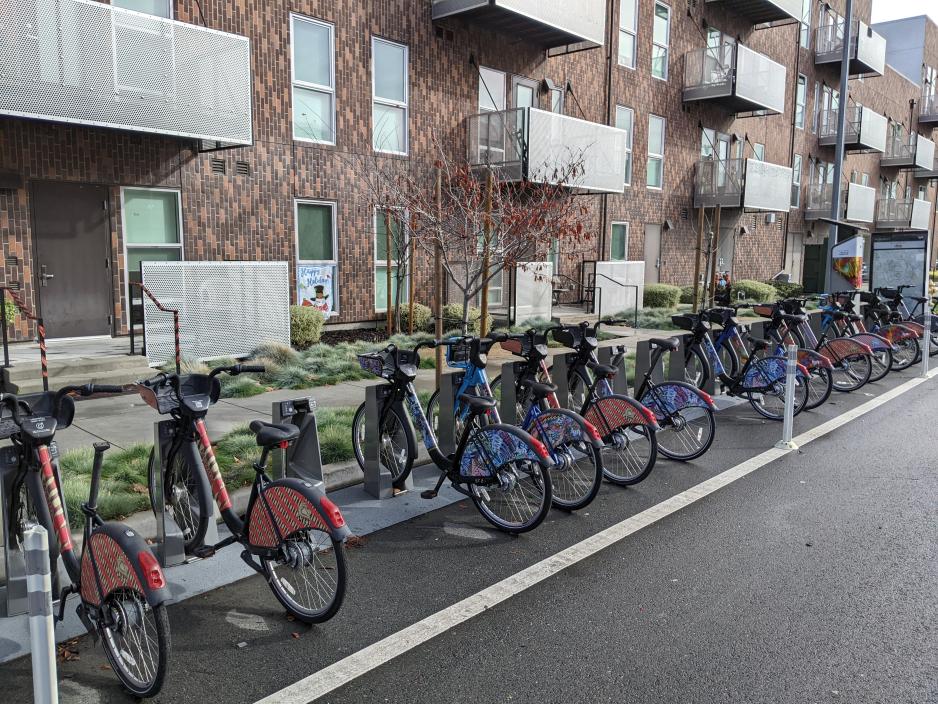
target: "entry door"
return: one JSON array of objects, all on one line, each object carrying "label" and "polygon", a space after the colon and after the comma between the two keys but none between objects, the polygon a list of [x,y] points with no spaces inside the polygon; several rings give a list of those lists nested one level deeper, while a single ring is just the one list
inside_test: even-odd
[{"label": "entry door", "polygon": [[520,76],[512,76],[512,108],[529,108],[537,106],[537,82]]},{"label": "entry door", "polygon": [[645,225],[644,232],[644,250],[645,272],[645,284],[659,283],[660,279],[660,266],[661,262],[660,251],[661,225]]},{"label": "entry door", "polygon": [[107,188],[71,183],[34,183],[32,190],[32,208],[36,242],[40,309],[48,337],[73,337],[111,334],[110,316],[112,312],[110,258],[110,234],[107,205]]}]

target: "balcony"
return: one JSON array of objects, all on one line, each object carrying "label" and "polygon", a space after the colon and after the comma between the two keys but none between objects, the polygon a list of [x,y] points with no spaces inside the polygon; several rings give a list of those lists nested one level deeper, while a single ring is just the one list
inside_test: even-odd
[{"label": "balcony", "polygon": [[[873,224],[876,214],[876,189],[851,182],[841,194],[841,206],[838,218],[850,222]],[[832,218],[831,208],[833,191],[833,185],[825,183],[808,185],[805,205],[804,218],[808,221]]]},{"label": "balcony", "polygon": [[894,167],[902,169],[930,169],[934,166],[935,152],[935,143],[928,139],[915,133],[909,134],[903,129],[888,136],[885,151],[880,163],[882,167]]},{"label": "balcony", "polygon": [[742,208],[749,211],[786,212],[790,209],[791,198],[792,172],[790,168],[752,159],[732,159],[726,160],[704,159],[696,164],[695,175],[694,207],[722,207],[734,209]]},{"label": "balcony", "polygon": [[562,0],[432,0],[432,17],[434,21],[452,17],[464,17],[479,24],[487,30],[499,31],[517,40],[548,50],[575,45],[579,48],[594,48],[603,45],[605,36],[606,0],[579,0],[575,3]]},{"label": "balcony", "polygon": [[684,57],[684,81],[683,102],[709,101],[722,106],[735,113],[763,111],[772,114],[784,112],[785,105],[786,67],[742,45],[731,43],[726,43],[718,47],[710,47],[688,52]]},{"label": "balcony", "polygon": [[[849,70],[851,76],[880,76],[884,74],[886,58],[886,40],[864,23],[855,21],[852,26]],[[845,21],[841,21],[819,27],[817,33],[815,65],[836,64],[842,62]]]},{"label": "balcony", "polygon": [[571,188],[597,192],[622,193],[624,189],[628,133],[619,129],[533,108],[520,108],[503,111],[482,113],[468,119],[469,164],[478,169],[492,168],[499,180],[512,182],[526,180],[538,183],[563,183]]},{"label": "balcony", "polygon": [[238,144],[252,143],[252,108],[251,47],[246,37],[121,9],[89,0],[21,0],[0,3],[0,114]]},{"label": "balcony", "polygon": [[929,180],[938,179],[938,156],[937,154],[931,167],[926,169],[919,168],[914,173],[914,178],[925,180]]},{"label": "balcony", "polygon": [[708,4],[718,5],[746,18],[754,25],[769,22],[787,20],[800,20],[802,12],[802,0],[707,0]]},{"label": "balcony", "polygon": [[877,229],[929,231],[930,215],[931,207],[928,201],[920,199],[906,199],[884,198],[879,201],[876,223]]},{"label": "balcony", "polygon": [[[884,153],[886,149],[888,119],[868,108],[857,105],[852,105],[847,108],[845,139],[845,148],[849,151],[863,151]],[[838,121],[838,110],[821,111],[819,124],[818,143],[823,146],[835,146],[837,141]]]},{"label": "balcony", "polygon": [[938,95],[925,95],[921,97],[919,104],[919,123],[935,126],[938,126]]}]

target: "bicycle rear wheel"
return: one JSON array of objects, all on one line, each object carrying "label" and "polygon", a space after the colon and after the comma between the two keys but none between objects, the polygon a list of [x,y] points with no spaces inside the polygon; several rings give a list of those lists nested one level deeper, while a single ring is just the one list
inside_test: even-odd
[{"label": "bicycle rear wheel", "polygon": [[165,677],[170,648],[169,622],[164,605],[150,607],[142,594],[134,590],[120,590],[110,594],[101,609],[102,618],[97,625],[104,647],[104,651],[112,669],[125,687],[136,697],[145,698],[155,696],[161,689]]},{"label": "bicycle rear wheel", "polygon": [[[396,486],[402,485],[411,471],[417,453],[415,440],[408,428],[406,419],[401,418],[397,410],[392,407],[386,416],[379,441],[381,464],[389,470]],[[352,431],[353,451],[360,467],[364,472],[365,464],[366,422],[365,404],[361,404],[353,418]]]},{"label": "bicycle rear wheel", "polygon": [[911,366],[919,356],[920,350],[918,340],[912,337],[911,337],[894,342],[896,349],[893,353],[892,362],[892,369],[896,371],[901,371]]},{"label": "bicycle rear wheel", "polygon": [[810,379],[808,385],[808,399],[805,405],[805,410],[812,410],[821,406],[829,399],[833,389],[833,379],[830,370],[823,367],[811,369]]},{"label": "bicycle rear wheel", "polygon": [[697,406],[679,408],[659,419],[660,430],[655,433],[658,452],[667,458],[679,461],[690,461],[699,457],[706,453],[712,444],[715,434],[715,419],[712,409]]},{"label": "bicycle rear wheel", "polygon": [[857,354],[845,357],[835,363],[832,372],[834,389],[845,393],[855,391],[869,382],[872,372],[872,364],[869,356],[864,354]]},{"label": "bicycle rear wheel", "polygon": [[[753,391],[747,393],[751,406],[761,415],[772,420],[780,420],[784,419],[785,399],[785,380],[780,380],[763,390],[757,392]],[[809,387],[810,382],[806,379],[799,377],[795,381],[794,406],[794,415],[798,415],[806,406],[810,394]]]},{"label": "bicycle rear wheel", "polygon": [[[535,420],[531,427],[527,428],[531,435],[548,446],[555,464],[550,469],[553,506],[562,510],[571,511],[579,510],[590,504],[598,494],[603,476],[603,466],[600,450],[594,446],[581,419],[559,409],[546,411]],[[555,433],[560,436],[560,442],[551,441]],[[564,423],[570,427],[564,428]]]},{"label": "bicycle rear wheel", "polygon": [[892,349],[886,348],[884,349],[874,350],[870,359],[871,363],[871,369],[870,382],[877,382],[883,379],[889,372],[892,367],[893,361]]},{"label": "bicycle rear wheel", "polygon": [[643,481],[651,472],[657,459],[658,447],[656,432],[645,426],[636,425],[619,428],[604,440],[605,445],[601,452],[604,476],[610,482],[620,486],[630,486]]},{"label": "bicycle rear wheel", "polygon": [[347,571],[343,544],[323,530],[308,528],[291,535],[280,544],[278,557],[274,559],[266,558],[261,560],[268,583],[273,593],[290,615],[305,623],[322,623],[332,618],[342,606],[346,588]]},{"label": "bicycle rear wheel", "polygon": [[[203,543],[209,523],[213,515],[211,491],[205,491],[204,468],[200,458],[197,466],[193,467],[183,448],[175,448],[168,460],[168,468],[162,479],[164,501],[183,536],[185,553],[190,554]],[[159,470],[156,466],[155,450],[151,450],[148,465],[148,469],[151,504],[157,512],[155,489],[158,478]]]}]

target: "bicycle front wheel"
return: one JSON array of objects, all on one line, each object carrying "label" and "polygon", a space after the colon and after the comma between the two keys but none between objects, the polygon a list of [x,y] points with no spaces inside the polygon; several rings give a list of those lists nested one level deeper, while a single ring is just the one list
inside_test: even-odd
[{"label": "bicycle front wheel", "polygon": [[715,419],[712,409],[697,406],[676,409],[659,420],[660,430],[655,433],[658,452],[667,458],[679,461],[691,461],[705,454],[712,444],[715,434]]},{"label": "bicycle front wheel", "polygon": [[[205,469],[200,465],[193,468],[182,447],[174,451],[168,461],[168,468],[163,479],[163,495],[165,504],[169,508],[173,518],[182,533],[185,553],[190,554],[203,543],[209,523],[213,515],[211,492],[205,490],[205,483],[201,479]],[[157,512],[155,489],[160,470],[156,466],[155,450],[151,450],[148,466],[150,494],[153,507]]]},{"label": "bicycle front wheel", "polygon": [[333,617],[341,607],[346,589],[347,570],[343,544],[328,533],[317,529],[307,528],[291,535],[280,544],[278,557],[262,559],[263,569],[271,590],[289,614],[298,620],[309,624],[325,622]]},{"label": "bicycle front wheel", "polygon": [[[378,442],[380,463],[391,473],[395,485],[401,485],[410,474],[416,455],[416,445],[413,435],[409,432],[406,419],[401,418],[396,408],[391,408],[386,416]],[[352,431],[353,451],[360,467],[364,472],[365,462],[366,433],[367,435],[365,404],[361,404],[353,418]]]},{"label": "bicycle front wheel", "polygon": [[98,628],[104,647],[104,651],[112,669],[126,688],[136,697],[147,698],[154,696],[161,690],[165,677],[170,648],[169,622],[164,605],[150,607],[142,594],[134,590],[120,590],[111,594],[103,605]]},{"label": "bicycle front wheel", "polygon": [[699,345],[693,345],[689,351],[689,355],[685,360],[684,381],[698,388],[703,390],[710,377],[710,367]]}]

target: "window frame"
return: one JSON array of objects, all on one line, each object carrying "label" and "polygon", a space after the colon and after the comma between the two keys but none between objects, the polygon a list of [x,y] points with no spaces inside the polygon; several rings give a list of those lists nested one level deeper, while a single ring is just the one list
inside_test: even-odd
[{"label": "window frame", "polygon": [[[131,273],[129,257],[130,250],[135,248],[146,249],[178,249],[180,257],[179,261],[185,261],[184,236],[182,210],[182,191],[178,188],[153,187],[122,186],[120,190],[121,228],[122,251],[125,271],[124,293],[127,309],[123,317],[129,327],[132,323],[130,318],[133,298],[131,296]],[[176,194],[177,227],[180,241],[176,244],[128,244],[125,196],[126,191],[170,192]]]},{"label": "window frame", "polygon": [[[669,5],[660,0],[656,0],[654,4],[655,12],[659,6],[667,10],[668,15],[667,20],[667,31],[666,44],[662,45],[657,43],[654,38],[654,22],[657,17],[657,11],[653,15],[652,48],[652,53],[651,74],[653,78],[667,82],[669,80],[670,40],[673,16],[672,9]],[[655,60],[654,56],[655,48],[663,48],[665,57],[664,66],[664,76],[659,76],[655,75]]]},{"label": "window frame", "polygon": [[763,143],[753,142],[753,157],[756,161],[765,162],[765,151],[766,145]]},{"label": "window frame", "polygon": [[[790,209],[795,210],[801,208],[801,196],[803,173],[803,154],[793,154],[792,169],[793,173],[792,184],[792,196],[797,195],[797,198],[790,198]],[[797,185],[797,191],[794,189]],[[795,165],[797,162],[797,169]]]},{"label": "window frame", "polygon": [[[617,54],[617,62],[618,66],[631,70],[635,70],[637,66],[637,36],[638,14],[639,9],[638,0],[622,0],[619,9],[619,20]],[[632,43],[632,62],[631,65],[621,62],[622,54],[621,50],[623,35],[629,36]],[[623,23],[623,15],[622,8],[627,2],[631,2],[633,7],[633,26],[630,28],[625,27]]]},{"label": "window frame", "polygon": [[[666,137],[667,121],[665,117],[649,113],[648,128],[648,137],[646,145],[646,188],[652,190],[662,191],[664,186],[664,154],[666,146]],[[651,133],[651,120],[656,119],[661,121],[661,153],[651,151],[650,137]],[[660,184],[656,186],[648,184],[648,166],[653,159],[660,161],[661,165],[660,172]]]},{"label": "window frame", "polygon": [[[797,78],[795,100],[795,128],[804,130],[805,126],[807,107],[807,76],[799,73]],[[799,107],[800,109],[800,121],[799,118]]]},{"label": "window frame", "polygon": [[800,20],[799,39],[799,44],[800,48],[806,49],[810,50],[813,31],[812,30],[812,4],[813,0],[802,0],[802,16]]},{"label": "window frame", "polygon": [[[614,221],[610,222],[610,240],[609,261],[629,261],[628,257],[629,253],[630,222],[626,221]],[[624,227],[625,231],[625,239],[623,244],[624,254],[623,259],[617,259],[614,254],[614,240],[616,227]]]},{"label": "window frame", "polygon": [[[548,95],[550,103],[549,108],[552,113],[561,115],[565,115],[565,99],[566,89],[559,87],[554,87],[549,90]],[[559,105],[555,106],[554,98],[559,93]],[[554,107],[559,107],[559,110],[555,110]]]},{"label": "window frame", "polygon": [[[410,49],[409,45],[387,39],[376,35],[372,35],[371,50],[372,108],[371,120],[372,124],[372,149],[378,153],[405,156],[409,156],[409,122],[410,110],[409,105],[410,91],[409,86],[410,64]],[[380,43],[404,49],[404,82],[404,102],[379,97],[376,94],[375,45]],[[374,117],[376,104],[403,110],[404,116],[404,150],[400,151],[388,149],[379,149],[375,147],[375,132],[376,126]]]},{"label": "window frame", "polygon": [[615,125],[617,129],[624,129],[619,126],[619,117],[620,111],[625,112],[627,111],[630,115],[630,127],[628,131],[628,140],[626,148],[627,164],[624,185],[628,187],[632,186],[633,173],[634,169],[634,142],[635,120],[635,111],[633,108],[617,104],[615,115]]},{"label": "window frame", "polygon": [[[295,263],[297,269],[301,264],[314,265],[332,265],[333,269],[333,308],[332,315],[340,314],[338,282],[338,241],[337,232],[338,228],[337,217],[338,209],[336,201],[321,200],[304,198],[294,198],[294,241]],[[299,237],[299,222],[298,213],[300,205],[326,206],[331,209],[333,260],[309,260],[300,258]]]},{"label": "window frame", "polygon": [[[379,268],[385,268],[389,277],[392,269],[398,268],[396,263],[392,265],[395,260],[389,259],[381,260],[377,259],[378,247],[378,233],[379,217],[383,220],[385,209],[401,214],[401,222],[405,223],[409,213],[404,207],[398,206],[385,207],[375,206],[373,210],[372,230],[373,248],[373,277],[374,295],[373,300],[375,313],[387,313],[388,307],[378,308],[378,296],[377,273]],[[410,268],[413,264],[408,258],[406,269],[402,278],[404,287],[403,296],[409,296],[409,278]],[[410,234],[405,230],[406,247],[410,246]],[[390,251],[385,254],[390,257]],[[388,300],[388,306],[392,303]]]},{"label": "window frame", "polygon": [[[293,141],[332,146],[337,144],[336,50],[335,31],[335,25],[329,22],[297,13],[290,12],[290,56],[291,78],[291,128]],[[295,21],[305,22],[327,28],[329,32],[330,56],[330,76],[331,86],[326,86],[296,79],[294,34]],[[294,91],[297,87],[309,91],[325,94],[330,97],[331,107],[331,126],[332,140],[324,140],[297,136],[296,128]]]},{"label": "window frame", "polygon": [[110,0],[110,4],[117,9],[144,14],[149,16],[172,20],[176,18],[174,3],[172,0],[165,0],[167,6],[169,11],[169,14],[165,16],[145,12],[141,10],[135,10],[114,4],[114,0]]},{"label": "window frame", "polygon": [[811,133],[817,135],[819,130],[820,116],[820,97],[821,89],[819,81],[815,81],[814,92],[814,98],[812,120]]}]

